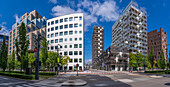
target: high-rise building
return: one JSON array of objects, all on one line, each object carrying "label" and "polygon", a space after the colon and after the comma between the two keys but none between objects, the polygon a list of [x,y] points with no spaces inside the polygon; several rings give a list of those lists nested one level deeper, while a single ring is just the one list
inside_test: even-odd
[{"label": "high-rise building", "polygon": [[4,36],[5,36],[6,41],[5,39],[5,41],[8,48],[8,38],[10,37],[4,35],[2,35],[0,33],[0,50],[3,43],[3,40]]},{"label": "high-rise building", "polygon": [[46,31],[45,32],[46,21],[47,19],[46,18],[41,16],[36,10],[33,11],[29,13],[25,13],[22,17],[22,20],[20,23],[16,23],[12,26],[12,30],[9,33],[9,42],[8,51],[8,55],[11,55],[13,50],[16,50],[15,45],[15,39],[19,39],[19,28],[21,24],[21,22],[23,22],[25,25],[25,27],[27,31],[26,35],[27,35],[26,37],[29,41],[30,45],[29,43],[28,50],[29,52],[33,52],[37,42],[36,41],[38,31],[41,35],[41,36],[45,36],[43,37],[47,36],[45,35]]},{"label": "high-rise building", "polygon": [[46,35],[48,43],[48,51],[58,52],[56,51],[59,50],[59,54],[61,55],[65,55],[70,57],[71,59],[72,60],[68,62],[68,65],[63,66],[63,69],[72,70],[76,70],[76,64],[80,64],[79,65],[78,69],[80,70],[84,70],[84,26],[83,13],[77,13],[73,14],[65,15],[54,18],[47,20],[47,33]]},{"label": "high-rise building", "polygon": [[155,56],[155,60],[159,60],[160,58],[160,57],[162,50],[163,50],[165,58],[166,60],[167,58],[167,33],[163,31],[165,30],[162,28],[160,28],[160,32],[158,32],[158,29],[155,30],[148,33],[147,32],[148,38],[147,37],[148,41],[148,56],[150,51],[151,51],[151,46],[153,46]]},{"label": "high-rise building", "polygon": [[[94,27],[92,39],[92,64],[95,65],[94,62],[95,64],[95,58],[99,58],[97,57],[99,56],[103,53],[101,52],[104,52],[104,27],[99,26],[101,27],[95,26]],[[93,67],[95,67],[94,65]]]},{"label": "high-rise building", "polygon": [[116,21],[112,27],[112,45],[121,49],[127,47],[130,52],[136,53],[138,51],[143,54],[147,54],[147,14],[145,10],[141,7],[138,6],[138,4],[132,1],[131,1],[120,16],[119,15],[118,21]]}]

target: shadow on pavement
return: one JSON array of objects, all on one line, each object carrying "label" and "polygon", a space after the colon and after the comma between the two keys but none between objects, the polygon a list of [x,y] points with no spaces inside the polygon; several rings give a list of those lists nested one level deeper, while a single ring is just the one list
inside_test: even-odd
[{"label": "shadow on pavement", "polygon": [[165,85],[170,86],[170,83],[165,83]]}]

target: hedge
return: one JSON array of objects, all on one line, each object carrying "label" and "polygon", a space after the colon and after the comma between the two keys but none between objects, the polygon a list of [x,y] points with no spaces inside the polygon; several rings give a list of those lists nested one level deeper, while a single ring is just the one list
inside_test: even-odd
[{"label": "hedge", "polygon": [[[145,71],[145,73],[157,73],[158,72],[159,73],[164,72],[166,75],[167,71],[166,70],[163,70],[159,71]],[[168,73],[170,73],[170,70],[168,70]]]},{"label": "hedge", "polygon": [[17,78],[26,79],[32,80],[34,77],[34,75],[29,75],[18,73],[14,73],[4,72],[0,72],[0,75],[3,75]]},{"label": "hedge", "polygon": [[[39,72],[39,75],[56,75],[56,72]],[[25,72],[15,71],[6,71],[4,72],[12,73],[16,73],[25,74]],[[35,72],[32,72],[32,74],[35,74]]]}]

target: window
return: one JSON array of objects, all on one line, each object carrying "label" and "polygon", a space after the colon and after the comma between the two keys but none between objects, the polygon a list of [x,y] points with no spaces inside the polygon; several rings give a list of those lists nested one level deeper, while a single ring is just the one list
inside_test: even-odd
[{"label": "window", "polygon": [[50,22],[48,22],[48,27],[50,24]]},{"label": "window", "polygon": [[27,35],[27,39],[29,39],[29,35]]},{"label": "window", "polygon": [[30,30],[31,29],[27,28],[27,31],[30,32]]},{"label": "window", "polygon": [[54,40],[51,40],[51,44],[54,43]]},{"label": "window", "polygon": [[49,51],[49,46],[48,49]]},{"label": "window", "polygon": [[63,41],[62,37],[59,41],[59,42],[63,42]]},{"label": "window", "polygon": [[79,62],[82,63],[82,58],[79,58]]},{"label": "window", "polygon": [[55,37],[59,36],[58,35],[58,33],[55,33]]},{"label": "window", "polygon": [[79,27],[82,27],[82,24],[79,24]]},{"label": "window", "polygon": [[70,41],[72,41],[72,38],[70,38]]},{"label": "window", "polygon": [[78,24],[74,24],[74,28],[77,28],[78,26]]},{"label": "window", "polygon": [[78,48],[78,44],[74,44],[74,48]]},{"label": "window", "polygon": [[82,20],[82,17],[80,15],[79,20]]},{"label": "window", "polygon": [[69,55],[73,55],[73,52],[71,51],[69,51]]},{"label": "window", "polygon": [[19,32],[16,33],[19,34]]},{"label": "window", "polygon": [[13,34],[13,37],[15,37],[15,34]]},{"label": "window", "polygon": [[65,43],[67,40],[67,38],[65,38]]},{"label": "window", "polygon": [[58,43],[58,39],[55,39],[55,43]]},{"label": "window", "polygon": [[63,19],[60,19],[60,23],[64,22],[63,21]]},{"label": "window", "polygon": [[64,25],[65,30],[67,27],[68,29],[68,25]]},{"label": "window", "polygon": [[48,27],[48,32],[50,32],[50,29]]},{"label": "window", "polygon": [[63,25],[62,26],[61,24],[60,29],[63,29]]},{"label": "window", "polygon": [[52,21],[51,24],[52,26],[54,23],[54,21]]},{"label": "window", "polygon": [[64,35],[68,35],[68,31],[66,31],[65,30]]},{"label": "window", "polygon": [[[70,61],[72,64],[73,59],[70,59],[69,63]],[[72,69],[71,68],[71,70],[72,70]]]},{"label": "window", "polygon": [[58,26],[57,27],[56,25],[55,30],[58,30]]},{"label": "window", "polygon": [[49,45],[49,40],[48,43]]},{"label": "window", "polygon": [[55,20],[55,24],[59,23],[58,22],[58,20]]},{"label": "window", "polygon": [[69,28],[73,28],[73,24],[69,24]]},{"label": "window", "polygon": [[67,55],[67,51],[66,52],[65,50],[64,55]]},{"label": "window", "polygon": [[74,63],[77,63],[78,61],[78,59],[76,57],[74,60]]},{"label": "window", "polygon": [[55,47],[51,46],[51,50],[53,50],[53,48]]},{"label": "window", "polygon": [[15,34],[15,29],[13,31]]},{"label": "window", "polygon": [[51,38],[54,37],[54,34],[51,34]]},{"label": "window", "polygon": [[52,26],[51,31],[54,31],[54,27],[53,28]]},{"label": "window", "polygon": [[58,48],[58,46],[55,46],[56,51]]},{"label": "window", "polygon": [[77,34],[77,31],[75,31],[75,34]]},{"label": "window", "polygon": [[66,48],[67,48],[67,45],[63,46]]},{"label": "window", "polygon": [[59,47],[62,48],[62,46]]},{"label": "window", "polygon": [[79,51],[79,55],[82,55],[82,51]]},{"label": "window", "polygon": [[68,22],[68,18],[66,18],[65,17],[64,22]]},{"label": "window", "polygon": [[82,39],[80,36],[79,40],[81,41]]},{"label": "window", "polygon": [[79,31],[80,35],[82,32],[83,31]]},{"label": "window", "polygon": [[63,36],[63,32],[60,32],[60,36]]},{"label": "window", "polygon": [[78,21],[78,17],[74,17],[74,20],[77,21]]},{"label": "window", "polygon": [[79,44],[79,48],[82,48],[82,44]]},{"label": "window", "polygon": [[70,48],[72,48],[72,45],[70,45]]},{"label": "window", "polygon": [[72,35],[73,33],[73,31],[69,31],[69,35]]},{"label": "window", "polygon": [[77,38],[75,38],[75,41],[77,41]]},{"label": "window", "polygon": [[69,21],[73,21],[73,17],[71,17],[70,16]]}]

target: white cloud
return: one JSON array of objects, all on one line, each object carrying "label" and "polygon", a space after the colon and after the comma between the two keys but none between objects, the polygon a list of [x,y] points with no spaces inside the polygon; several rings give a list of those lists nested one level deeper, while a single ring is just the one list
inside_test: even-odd
[{"label": "white cloud", "polygon": [[93,61],[91,60],[93,59],[87,59],[89,60],[85,60],[85,62],[86,64]]},{"label": "white cloud", "polygon": [[0,27],[3,29],[0,30],[0,34],[3,35],[7,35],[8,36],[9,35],[9,31],[5,25],[8,24],[6,22],[2,22],[0,25]]},{"label": "white cloud", "polygon": [[[116,1],[108,0],[107,0],[102,3],[99,1],[93,1],[86,0],[82,1],[79,1],[77,5],[78,6],[74,6],[68,7],[70,6],[64,6],[58,5],[52,8],[52,13],[53,11],[52,15],[54,16],[58,16],[74,13],[84,13],[85,23],[85,31],[88,31],[89,29],[87,28],[93,24],[97,24],[99,20],[100,21],[103,22],[107,21],[105,22],[116,21],[118,19],[120,12],[119,8],[120,7],[116,6]],[[70,2],[67,1],[67,3],[70,3]],[[71,3],[75,3],[76,2],[71,2]]]},{"label": "white cloud", "polygon": [[57,0],[49,0],[49,2],[53,2],[51,3],[55,4],[57,3]]},{"label": "white cloud", "polygon": [[118,2],[121,3],[123,1],[121,0]]},{"label": "white cloud", "polygon": [[18,14],[15,14],[14,16],[16,20],[16,23],[20,23],[22,19],[22,16],[18,17]]}]

